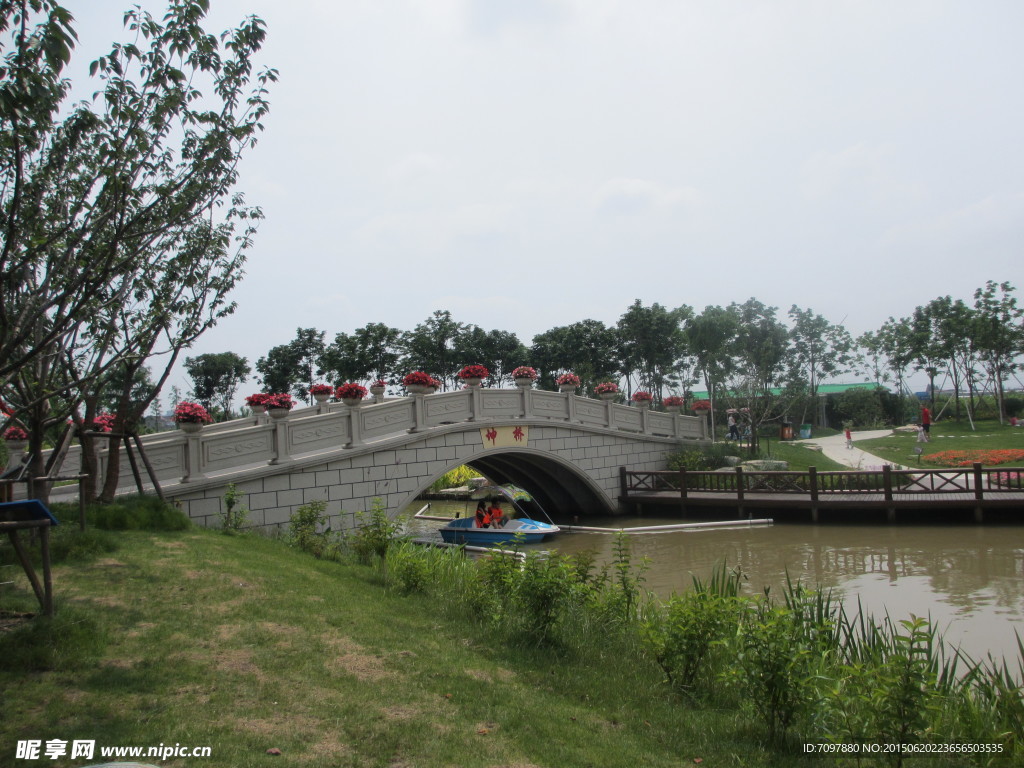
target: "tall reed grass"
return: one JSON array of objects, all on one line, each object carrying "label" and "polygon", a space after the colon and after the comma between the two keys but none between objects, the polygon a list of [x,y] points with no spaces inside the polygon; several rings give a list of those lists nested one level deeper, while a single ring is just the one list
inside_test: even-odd
[{"label": "tall reed grass", "polygon": [[[627,538],[618,541],[613,564],[595,569],[592,557],[495,553],[473,561],[460,549],[437,550],[404,543],[389,549],[386,582],[389,588],[429,597],[444,613],[474,620],[481,631],[508,641],[590,656],[614,647],[617,653],[635,653],[663,670],[666,688],[677,695],[681,707],[733,708],[747,713],[777,748],[802,742],[918,743],[947,741],[990,745],[1008,760],[1024,758],[1024,705],[1020,696],[1024,670],[1024,646],[1014,664],[990,658],[980,662],[948,650],[927,618],[917,617],[896,621],[887,616],[877,619],[859,609],[848,614],[831,594],[788,581],[781,595],[742,596],[743,573],[720,564],[706,581],[694,577],[692,588],[661,603],[642,588],[644,564],[631,561]],[[992,752],[956,755],[960,764],[984,764],[994,756]],[[900,767],[905,757],[896,752],[887,761]]]}]

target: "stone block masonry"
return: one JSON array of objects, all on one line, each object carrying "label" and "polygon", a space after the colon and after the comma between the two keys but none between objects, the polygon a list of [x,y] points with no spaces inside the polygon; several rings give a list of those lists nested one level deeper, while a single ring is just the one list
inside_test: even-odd
[{"label": "stone block masonry", "polygon": [[357,511],[369,511],[378,497],[392,515],[406,507],[440,475],[464,463],[484,464],[499,457],[503,464],[521,465],[528,476],[532,468],[547,467],[536,474],[539,482],[550,482],[552,477],[568,480],[587,490],[606,513],[619,512],[619,468],[624,466],[637,471],[664,469],[667,455],[679,448],[679,440],[585,425],[521,419],[486,423],[497,428],[524,427],[529,437],[524,446],[508,448],[488,448],[481,436],[480,424],[463,422],[441,426],[427,432],[406,434],[356,447],[322,452],[316,456],[273,465],[247,468],[234,476],[206,477],[201,481],[170,487],[165,491],[198,525],[219,526],[224,494],[230,481],[243,493],[240,503],[250,509],[252,524],[266,529],[287,528],[289,517],[302,505],[314,499],[324,500],[333,530],[351,529]]}]

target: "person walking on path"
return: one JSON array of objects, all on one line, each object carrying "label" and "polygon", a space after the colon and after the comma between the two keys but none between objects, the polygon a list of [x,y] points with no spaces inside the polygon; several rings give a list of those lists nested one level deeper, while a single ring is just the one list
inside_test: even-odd
[{"label": "person walking on path", "polygon": [[920,420],[921,428],[924,433],[924,442],[930,442],[931,413],[927,406],[922,406],[921,411],[921,416]]},{"label": "person walking on path", "polygon": [[851,428],[848,426],[846,426],[844,432],[845,437],[846,441],[846,447],[849,451],[853,449],[853,444]]}]

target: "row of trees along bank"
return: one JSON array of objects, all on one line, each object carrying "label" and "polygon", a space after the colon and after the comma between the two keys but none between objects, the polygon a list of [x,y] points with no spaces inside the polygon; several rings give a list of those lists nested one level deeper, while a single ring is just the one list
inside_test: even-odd
[{"label": "row of trees along bank", "polygon": [[[527,364],[540,371],[539,387],[554,389],[557,376],[571,371],[580,377],[585,394],[604,380],[623,382],[627,398],[636,388],[654,393],[656,404],[669,394],[681,394],[703,384],[714,407],[747,408],[756,424],[776,418],[815,422],[818,416],[817,399],[821,382],[841,376],[857,376],[881,386],[891,382],[900,395],[911,372],[927,370],[933,385],[947,383],[954,393],[956,415],[973,410],[983,394],[994,395],[1005,418],[1004,383],[1016,375],[1018,359],[1024,350],[1024,331],[1012,284],[989,282],[975,292],[973,304],[943,296],[915,309],[909,317],[889,318],[879,329],[854,339],[846,329],[809,310],[792,306],[783,320],[777,309],[754,299],[724,307],[710,306],[699,312],[685,305],[673,309],[636,300],[612,327],[590,319],[538,333],[527,348],[513,332],[486,329],[456,320],[449,311],[439,311],[410,331],[373,322],[350,333],[340,332],[328,343],[326,331],[299,327],[292,342],[271,348],[255,365],[265,391],[286,391],[307,399],[309,387],[318,380],[367,382],[382,379],[397,387],[405,371],[425,369],[449,388],[461,386],[457,374],[463,365],[478,362],[491,370],[488,386],[510,386],[512,369]],[[208,405],[230,403],[236,386],[252,373],[247,360],[230,352],[187,359],[196,398]]]}]

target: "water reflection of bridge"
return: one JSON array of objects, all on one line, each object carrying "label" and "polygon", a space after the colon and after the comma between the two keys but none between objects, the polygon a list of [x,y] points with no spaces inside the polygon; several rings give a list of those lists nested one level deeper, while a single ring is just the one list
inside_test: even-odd
[{"label": "water reflection of bridge", "polygon": [[886,466],[879,470],[810,471],[751,471],[738,467],[729,471],[632,471],[622,467],[620,501],[636,510],[646,506],[677,507],[684,515],[729,510],[730,514],[766,514],[819,521],[852,519],[861,522],[901,519],[927,521],[941,515],[982,522],[985,518],[1024,523],[1024,469],[986,468],[977,463],[970,468],[943,470],[899,470]]}]

